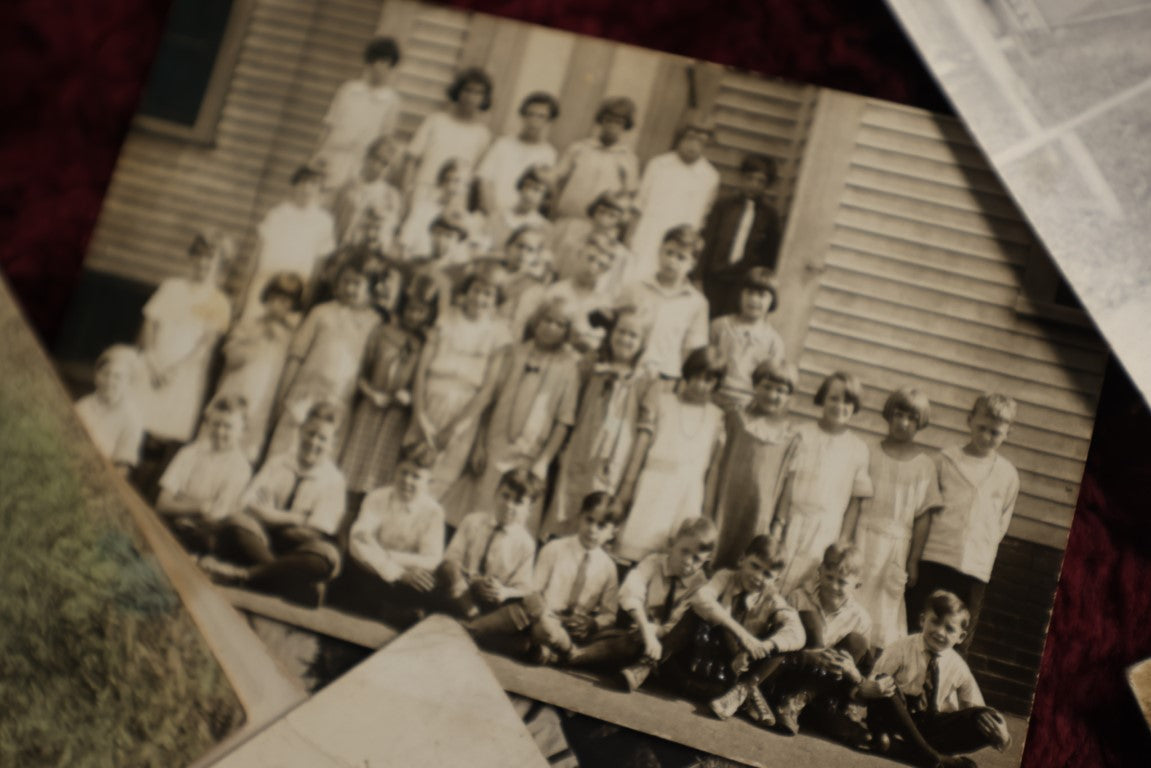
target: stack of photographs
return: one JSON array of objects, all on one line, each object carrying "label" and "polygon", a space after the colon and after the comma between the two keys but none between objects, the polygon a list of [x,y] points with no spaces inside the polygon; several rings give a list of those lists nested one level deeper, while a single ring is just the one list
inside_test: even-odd
[{"label": "stack of photographs", "polygon": [[[597,756],[630,731],[651,735],[653,760],[717,760],[756,765],[964,764],[954,755],[972,753],[980,766],[1019,766],[1052,600],[1088,448],[1108,350],[1060,284],[1058,272],[960,122],[920,110],[506,20],[400,0],[236,0],[211,12],[177,1],[158,66],[122,154],[55,357],[96,440],[239,609],[370,649],[450,616],[476,641],[505,691],[559,708],[568,735],[598,731]],[[342,670],[330,640],[314,642],[311,662]],[[380,722],[380,765],[388,748],[387,722]]]}]

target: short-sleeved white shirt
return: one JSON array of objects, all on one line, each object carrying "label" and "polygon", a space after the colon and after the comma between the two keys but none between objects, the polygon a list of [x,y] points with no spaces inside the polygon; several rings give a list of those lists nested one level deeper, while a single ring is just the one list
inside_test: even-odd
[{"label": "short-sleeved white shirt", "polygon": [[461,164],[461,173],[465,180],[470,180],[482,154],[491,140],[491,130],[481,122],[464,122],[446,112],[440,111],[428,115],[412,137],[408,147],[408,153],[420,162],[414,181],[413,202],[430,196],[436,185],[436,179],[442,166],[450,159],[458,159]]},{"label": "short-sleeved white shirt", "polygon": [[999,545],[1008,529],[1020,487],[1018,472],[1012,464],[997,453],[983,459],[970,456],[959,446],[951,446],[940,451],[937,457],[942,507],[933,517],[922,559],[946,565],[985,582],[989,581]]},{"label": "short-sleeved white shirt", "polygon": [[81,398],[75,404],[76,412],[87,432],[101,453],[112,462],[132,466],[138,463],[140,446],[143,436],[143,424],[141,416],[126,397],[112,407],[106,404],[93,392]]},{"label": "short-sleeved white shirt", "polygon": [[530,167],[539,165],[546,166],[554,166],[557,158],[557,152],[551,144],[545,141],[530,143],[524,142],[516,135],[506,135],[498,138],[491,144],[477,168],[475,174],[478,178],[490,182],[494,189],[496,213],[508,210],[514,207],[518,199],[517,183],[521,175]]},{"label": "short-sleeved white shirt", "polygon": [[209,519],[220,520],[235,512],[238,501],[252,477],[251,467],[239,445],[228,451],[214,451],[206,439],[200,438],[181,448],[166,469],[159,482],[161,489],[201,503],[209,504]]},{"label": "short-sleeved white shirt", "polygon": [[[873,680],[882,675],[891,676],[900,692],[909,697],[917,697],[923,694],[930,655],[921,632],[894,641],[887,646],[873,668],[871,676]],[[978,685],[965,661],[954,649],[950,649],[939,656],[939,686],[936,694],[939,712],[951,712],[978,706],[984,706],[985,703]]]},{"label": "short-sleeved white shirt", "polygon": [[346,82],[339,87],[323,120],[328,131],[316,155],[325,163],[327,174],[325,182],[328,187],[338,187],[355,175],[369,146],[377,137],[394,132],[399,120],[402,99],[395,89],[386,85],[373,87],[363,79],[355,79]]},{"label": "short-sleeved white shirt", "polygon": [[814,613],[820,617],[824,623],[824,647],[832,648],[850,634],[855,633],[868,637],[871,631],[872,621],[865,609],[853,598],[849,598],[837,610],[830,612],[824,610],[818,597],[818,581],[797,588],[788,595],[788,601],[797,611]]},{"label": "short-sleeved white shirt", "polygon": [[634,305],[647,314],[651,329],[641,361],[641,365],[665,377],[679,379],[683,362],[687,353],[708,343],[708,302],[690,282],[675,288],[666,288],[654,278],[646,278],[623,287],[616,300],[618,306]]},{"label": "short-sleeved white shirt", "polygon": [[280,271],[293,272],[308,284],[314,273],[317,262],[335,249],[335,227],[333,218],[327,211],[317,206],[302,208],[286,200],[272,208],[257,227],[261,240],[261,249],[253,278],[249,286],[244,313],[244,317],[258,317],[263,311],[259,296],[268,278]]}]

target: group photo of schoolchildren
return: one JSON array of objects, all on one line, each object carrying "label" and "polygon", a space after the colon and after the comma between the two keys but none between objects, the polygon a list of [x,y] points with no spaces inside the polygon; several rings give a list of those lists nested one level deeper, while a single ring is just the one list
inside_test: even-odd
[{"label": "group photo of schoolchildren", "polygon": [[749,152],[726,189],[708,155],[716,130],[711,115],[684,108],[673,141],[642,164],[629,137],[638,116],[633,99],[610,94],[594,106],[592,134],[560,148],[549,143],[549,129],[569,108],[550,92],[530,92],[518,103],[519,129],[496,137],[484,119],[501,84],[482,68],[463,68],[406,143],[395,136],[404,97],[388,84],[404,50],[386,35],[365,43],[362,74],[334,92],[314,150],[290,175],[287,198],[262,213],[251,253],[240,259],[235,243],[248,233],[205,230],[188,243],[186,272],[162,281],[144,306],[137,340],[108,347],[95,362],[95,389],[75,407],[101,451],[149,497],[172,532],[217,582],[407,628],[432,612],[454,615],[482,647],[531,663],[595,673],[618,687],[689,698],[716,719],[739,717],[786,735],[804,731],[920,766],[974,766],[969,754],[1010,742],[1004,716],[986,705],[965,657],[979,624],[984,593],[1019,492],[1019,474],[999,450],[1009,437],[1017,406],[1010,393],[987,392],[970,403],[967,439],[937,451],[916,441],[931,423],[932,393],[909,385],[884,393],[885,437],[865,440],[853,426],[868,383],[848,369],[827,374],[812,397],[816,420],[791,414],[804,349],[788,349],[771,316],[790,296],[776,275],[784,219],[767,200],[780,172],[776,158]]}]

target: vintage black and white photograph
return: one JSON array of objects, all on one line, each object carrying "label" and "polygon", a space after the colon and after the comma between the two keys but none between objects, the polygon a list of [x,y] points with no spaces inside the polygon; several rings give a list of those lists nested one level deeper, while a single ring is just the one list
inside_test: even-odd
[{"label": "vintage black and white photograph", "polygon": [[204,4],[176,2],[156,68],[116,171],[56,358],[91,436],[217,584],[242,608],[351,642],[377,646],[436,613],[457,619],[507,691],[750,765],[1019,765],[1050,610],[1092,430],[1107,349],[1077,309],[1058,305],[1067,287],[974,142],[955,118],[540,27],[401,0],[237,0]]}]

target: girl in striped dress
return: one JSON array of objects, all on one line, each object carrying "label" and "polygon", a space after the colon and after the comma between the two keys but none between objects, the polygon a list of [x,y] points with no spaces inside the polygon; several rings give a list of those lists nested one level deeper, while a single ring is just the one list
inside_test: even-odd
[{"label": "girl in striped dress", "polygon": [[607,336],[597,356],[584,362],[582,373],[583,384],[575,426],[562,456],[551,507],[540,535],[542,540],[575,534],[582,502],[588,494],[599,490],[616,496],[635,439],[640,407],[652,379],[638,365],[650,327],[635,307],[618,308],[608,320]]},{"label": "girl in striped dress", "polygon": [[437,285],[430,276],[418,275],[402,296],[396,322],[380,324],[369,338],[360,377],[357,383],[358,397],[340,464],[345,476],[349,493],[359,497],[390,482],[398,459],[400,445],[411,418],[412,390],[417,364],[429,330],[435,322],[438,299]]},{"label": "girl in striped dress", "polygon": [[490,403],[502,352],[512,342],[506,323],[495,314],[503,299],[502,286],[504,275],[494,264],[482,264],[462,281],[459,291],[459,304],[448,309],[431,332],[419,362],[413,387],[413,417],[405,442],[425,441],[439,453],[429,483],[429,493],[439,501],[463,472],[476,438],[481,414]]}]

